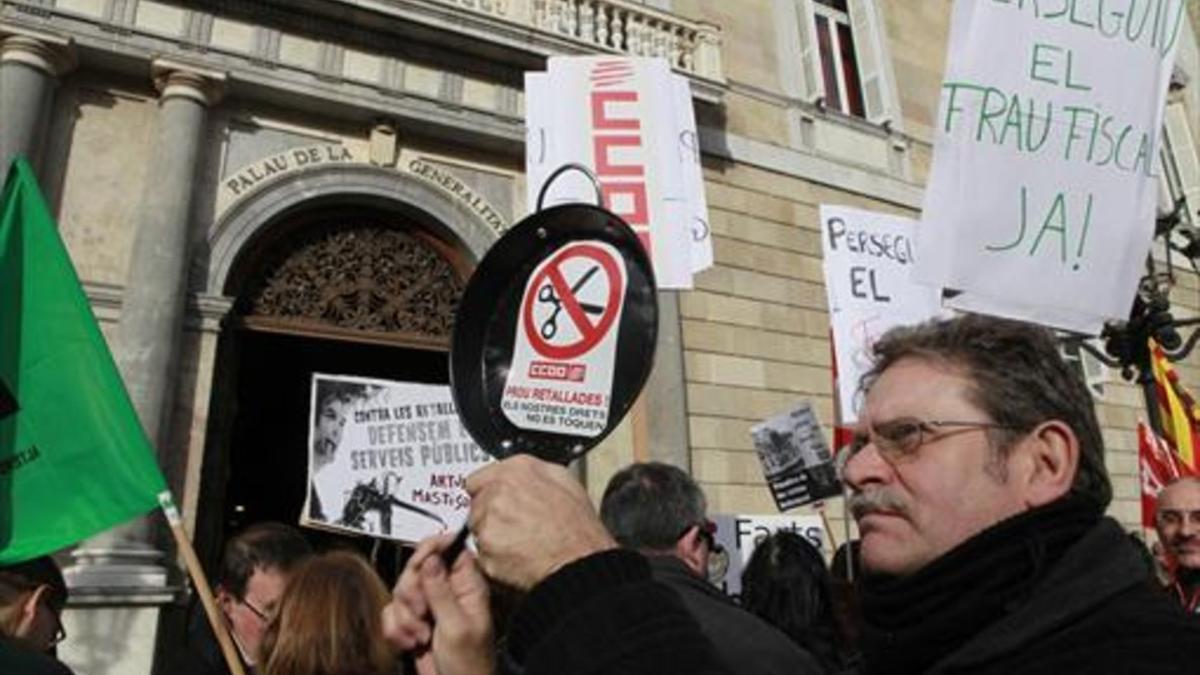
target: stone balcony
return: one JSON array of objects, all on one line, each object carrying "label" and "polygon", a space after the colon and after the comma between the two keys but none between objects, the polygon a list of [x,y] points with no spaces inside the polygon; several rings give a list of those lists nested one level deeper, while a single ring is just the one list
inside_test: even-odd
[{"label": "stone balcony", "polygon": [[692,21],[671,14],[621,0],[435,0],[440,4],[531,28],[541,34],[565,39],[581,50],[649,57],[665,57],[676,71],[716,84],[724,83],[720,53],[720,29],[716,25]]}]

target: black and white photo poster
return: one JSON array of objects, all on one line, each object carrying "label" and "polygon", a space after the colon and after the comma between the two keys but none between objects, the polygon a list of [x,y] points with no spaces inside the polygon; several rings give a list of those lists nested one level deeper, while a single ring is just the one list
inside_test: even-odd
[{"label": "black and white photo poster", "polygon": [[782,512],[798,506],[822,500],[842,493],[830,448],[811,403],[804,402],[791,410],[769,418],[751,429],[753,440],[769,486],[778,508]]},{"label": "black and white photo poster", "polygon": [[460,528],[467,516],[470,500],[463,486],[467,475],[493,460],[476,445],[458,419],[448,386],[398,382],[337,375],[314,374],[311,394],[309,476],[309,494],[301,516],[301,524],[413,543],[429,535]]}]

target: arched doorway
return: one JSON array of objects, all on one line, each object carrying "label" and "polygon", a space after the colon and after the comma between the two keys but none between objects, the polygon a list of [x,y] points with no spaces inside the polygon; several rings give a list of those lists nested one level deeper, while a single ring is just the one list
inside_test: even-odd
[{"label": "arched doorway", "polygon": [[[221,334],[198,522],[205,530],[201,539],[210,564],[216,563],[224,537],[249,523],[266,520],[296,523],[306,495],[310,384],[314,372],[429,383],[447,383],[447,354],[454,311],[473,262],[472,255],[414,211],[351,198],[341,201],[334,197],[295,204],[247,240],[227,273],[224,291],[236,299]],[[305,531],[318,546],[350,543],[369,551],[373,542]],[[395,570],[395,555],[390,546],[382,548],[378,567],[388,577]]]}]

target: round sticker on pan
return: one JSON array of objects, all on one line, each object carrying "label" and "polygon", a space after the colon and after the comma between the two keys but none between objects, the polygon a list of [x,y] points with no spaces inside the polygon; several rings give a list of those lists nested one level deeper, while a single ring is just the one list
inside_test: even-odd
[{"label": "round sticker on pan", "polygon": [[657,304],[651,264],[636,235],[621,219],[603,209],[583,204],[569,204],[538,212],[512,228],[486,255],[470,280],[458,309],[451,352],[451,385],[460,417],[478,444],[497,458],[524,452],[564,464],[597,444],[619,423],[640,392],[651,369],[657,332]]},{"label": "round sticker on pan", "polygon": [[524,290],[509,374],[500,403],[505,417],[517,428],[595,437],[607,427],[616,348],[627,277],[624,261],[615,247],[597,239],[565,244],[535,268]]}]

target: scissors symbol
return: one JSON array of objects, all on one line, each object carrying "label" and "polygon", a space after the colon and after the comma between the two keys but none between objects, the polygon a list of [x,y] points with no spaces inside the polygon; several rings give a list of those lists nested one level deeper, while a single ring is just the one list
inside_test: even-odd
[{"label": "scissors symbol", "polygon": [[[558,296],[552,284],[547,284],[540,289],[537,295],[538,303],[550,303],[554,309],[550,315],[541,325],[540,332],[543,339],[552,339],[557,331],[557,318],[562,309],[562,301]],[[577,295],[578,291],[585,285],[600,267],[599,265],[594,265],[570,288],[571,296]],[[602,315],[607,308],[592,304],[580,302],[579,306],[586,314]]]}]

